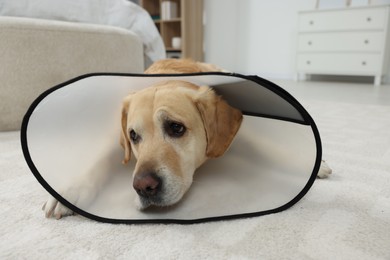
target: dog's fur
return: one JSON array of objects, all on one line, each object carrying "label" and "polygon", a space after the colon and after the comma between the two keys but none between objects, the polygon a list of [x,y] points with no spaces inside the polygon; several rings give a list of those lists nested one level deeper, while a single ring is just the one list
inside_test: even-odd
[{"label": "dog's fur", "polygon": [[[189,82],[174,80],[170,80],[131,94],[125,98],[123,102],[121,123],[122,129],[120,142],[124,150],[124,158],[123,163],[127,163],[133,154],[137,160],[133,174],[133,185],[138,194],[136,203],[139,209],[143,209],[151,205],[162,206],[172,205],[180,200],[191,185],[194,171],[209,158],[215,158],[223,155],[230,145],[239,129],[243,117],[240,111],[230,106],[207,86],[197,86]],[[145,73],[150,74],[164,74],[221,71],[217,66],[186,60],[163,60],[153,64]],[[47,218],[53,216],[59,218],[72,212],[51,197],[44,206]],[[90,182],[86,193],[85,188],[86,184],[82,186],[83,194],[90,194],[83,197],[84,202],[92,199],[101,185],[97,180],[91,186],[91,180],[83,179],[77,186],[84,182]],[[319,173],[319,177],[327,177],[331,170],[325,165]],[[77,192],[76,187],[64,193]]]},{"label": "dog's fur", "polygon": [[[191,185],[194,172],[207,159],[221,156],[230,145],[240,126],[242,119],[242,115],[240,111],[230,106],[207,86],[197,86],[188,82],[180,81],[167,81],[127,96],[123,104],[122,125],[123,129],[121,142],[125,149],[125,162],[129,161],[131,152],[137,160],[133,176],[135,189],[140,193],[139,208],[145,208],[151,205],[164,206],[171,205],[179,201]],[[156,63],[145,72],[148,73],[178,73],[203,72],[218,69],[210,64],[198,63],[187,60],[164,60]],[[157,194],[146,196],[138,188],[137,183],[146,181],[144,176],[152,174],[158,178],[160,187]],[[184,134],[179,136],[169,134],[171,130],[169,124],[174,124],[175,127],[183,127]],[[139,136],[139,141],[132,143],[130,136],[131,130]]]}]

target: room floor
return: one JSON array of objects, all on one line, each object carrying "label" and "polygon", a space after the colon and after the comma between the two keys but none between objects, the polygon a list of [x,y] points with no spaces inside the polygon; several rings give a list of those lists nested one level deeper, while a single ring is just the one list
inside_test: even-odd
[{"label": "room floor", "polygon": [[275,83],[284,88],[299,100],[315,100],[339,102],[345,102],[359,104],[386,105],[390,105],[390,85],[373,86],[373,84],[344,82],[345,83],[333,82],[311,81],[301,81],[275,80]]},{"label": "room floor", "polygon": [[320,131],[324,157],[332,168],[334,173],[328,179],[316,180],[309,192],[294,206],[280,213],[245,219],[215,222],[193,225],[122,225],[102,224],[76,215],[58,220],[45,218],[41,208],[48,195],[28,169],[21,152],[18,132],[0,133],[0,231],[0,259],[40,259],[49,257],[60,259],[265,259],[390,259],[390,85],[385,85],[378,87],[368,84],[321,82],[301,82],[274,80],[289,92],[309,111]]}]

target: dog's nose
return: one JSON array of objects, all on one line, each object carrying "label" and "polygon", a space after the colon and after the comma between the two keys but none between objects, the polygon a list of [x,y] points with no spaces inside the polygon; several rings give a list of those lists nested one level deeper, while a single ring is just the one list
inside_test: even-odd
[{"label": "dog's nose", "polygon": [[160,178],[154,173],[145,173],[141,174],[136,174],[133,181],[133,186],[136,191],[140,196],[145,197],[151,197],[156,195],[160,189],[161,187],[161,178]]}]

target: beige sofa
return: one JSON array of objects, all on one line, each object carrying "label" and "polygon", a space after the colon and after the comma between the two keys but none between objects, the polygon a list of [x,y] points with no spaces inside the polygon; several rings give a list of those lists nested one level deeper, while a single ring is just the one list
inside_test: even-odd
[{"label": "beige sofa", "polygon": [[141,73],[144,67],[142,42],[132,33],[123,29],[106,26],[23,18],[0,17],[0,131],[19,130],[24,115],[29,106],[38,95],[49,88],[79,75],[95,72],[108,72]]}]

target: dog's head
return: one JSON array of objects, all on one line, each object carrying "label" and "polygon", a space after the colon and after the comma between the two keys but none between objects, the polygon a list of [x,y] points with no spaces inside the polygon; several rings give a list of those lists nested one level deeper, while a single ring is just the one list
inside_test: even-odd
[{"label": "dog's head", "polygon": [[208,87],[200,87],[184,81],[168,81],[131,94],[124,99],[122,111],[122,130],[121,143],[125,151],[124,163],[129,162],[132,153],[137,160],[133,175],[133,186],[139,196],[140,208],[145,208],[151,205],[164,206],[171,205],[179,201],[191,185],[194,172],[207,158],[221,157],[230,145],[240,126],[242,119],[242,115],[240,111],[230,106]]}]

